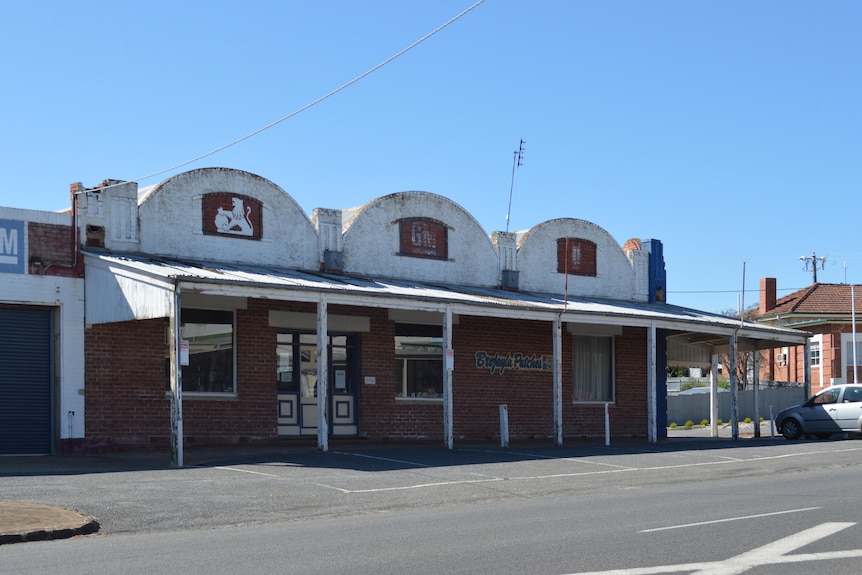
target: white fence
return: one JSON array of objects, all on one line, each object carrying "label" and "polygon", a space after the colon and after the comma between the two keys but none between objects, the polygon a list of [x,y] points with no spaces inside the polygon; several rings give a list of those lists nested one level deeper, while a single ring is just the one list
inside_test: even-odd
[{"label": "white fence", "polygon": [[[683,395],[669,394],[667,398],[667,408],[668,424],[675,423],[680,426],[684,425],[686,421],[691,421],[698,425],[702,420],[709,420],[710,393],[700,393],[692,395]],[[804,388],[800,387],[764,387],[759,390],[760,417],[767,421],[770,416],[770,405],[774,414],[787,407],[801,403],[806,399]],[[755,419],[754,400],[754,391],[750,390],[738,391],[738,413],[740,422],[747,418]],[[725,422],[731,420],[730,391],[723,391],[718,393],[718,418]]]}]

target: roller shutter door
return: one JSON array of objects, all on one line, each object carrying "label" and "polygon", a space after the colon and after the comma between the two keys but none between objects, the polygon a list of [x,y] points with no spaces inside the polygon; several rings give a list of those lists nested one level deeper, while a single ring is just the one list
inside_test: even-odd
[{"label": "roller shutter door", "polygon": [[53,376],[52,313],[49,309],[0,308],[0,411],[0,454],[43,454],[52,452],[53,422],[53,406],[52,382]]}]

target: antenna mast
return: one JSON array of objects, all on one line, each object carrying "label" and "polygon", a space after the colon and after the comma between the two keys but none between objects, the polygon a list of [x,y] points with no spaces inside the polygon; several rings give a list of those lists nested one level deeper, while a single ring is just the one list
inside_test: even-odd
[{"label": "antenna mast", "polygon": [[511,179],[509,199],[508,207],[506,217],[506,232],[509,232],[509,223],[510,217],[515,171],[517,167],[521,167],[523,164],[524,148],[525,142],[522,138],[520,141],[519,150],[514,151],[514,155]]},{"label": "antenna mast", "polygon": [[799,260],[805,263],[803,270],[808,271],[810,264],[813,272],[813,283],[817,283],[817,275],[818,263],[821,270],[825,270],[825,265],[826,257],[817,257],[816,253],[812,252],[812,256],[810,257],[801,256]]}]

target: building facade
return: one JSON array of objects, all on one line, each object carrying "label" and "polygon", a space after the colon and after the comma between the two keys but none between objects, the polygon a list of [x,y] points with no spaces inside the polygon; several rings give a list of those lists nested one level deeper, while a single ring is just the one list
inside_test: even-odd
[{"label": "building facade", "polygon": [[[93,188],[73,184],[74,251],[84,263],[83,370],[81,427],[58,439],[71,449],[95,450],[169,446],[180,465],[184,445],[309,438],[323,449],[340,437],[379,440],[442,440],[448,447],[461,440],[544,439],[560,444],[566,438],[614,436],[661,439],[665,432],[666,364],[703,366],[725,348],[765,348],[806,342],[796,330],[747,323],[667,304],[663,248],[660,240],[628,240],[622,247],[599,226],[573,217],[541,222],[525,232],[487,234],[472,215],[447,198],[426,192],[391,193],[351,209],[314,209],[309,216],[282,188],[259,176],[233,169],[209,168],[180,173],[153,187],[139,189],[134,182],[107,181]],[[75,382],[61,379],[55,389],[74,397]]]},{"label": "building facade", "polygon": [[848,284],[834,284],[816,283],[780,298],[776,296],[777,286],[775,278],[762,278],[760,289],[760,303],[756,320],[765,324],[802,329],[812,334],[806,345],[788,346],[771,349],[764,353],[761,360],[762,377],[771,380],[800,382],[805,380],[806,358],[810,367],[811,394],[833,385],[847,383],[859,383],[862,372],[858,367],[862,360],[862,334],[857,333],[855,322],[862,312],[862,290]]}]

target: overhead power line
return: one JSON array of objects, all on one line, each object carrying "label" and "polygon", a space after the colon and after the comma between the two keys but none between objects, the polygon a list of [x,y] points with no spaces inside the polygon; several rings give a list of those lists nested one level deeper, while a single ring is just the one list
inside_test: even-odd
[{"label": "overhead power line", "polygon": [[[441,25],[403,49],[356,77],[333,90],[296,110],[250,133],[222,146],[191,159],[162,170],[131,180],[137,183],[178,169],[213,155],[259,134],[285,121],[318,104],[340,92],[373,73],[401,56],[433,36],[481,5],[486,0],[479,0]],[[106,189],[114,186],[105,186]]]}]

